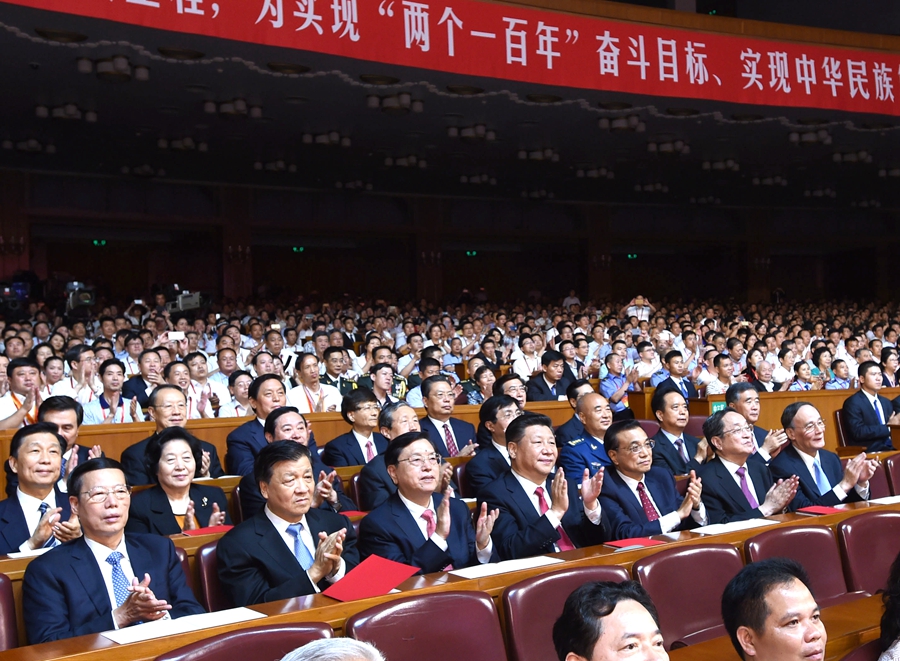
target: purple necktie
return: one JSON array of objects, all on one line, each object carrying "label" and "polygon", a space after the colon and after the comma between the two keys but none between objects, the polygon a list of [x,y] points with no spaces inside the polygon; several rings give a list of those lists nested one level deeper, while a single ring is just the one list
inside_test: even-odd
[{"label": "purple necktie", "polygon": [[736,474],[739,476],[741,489],[749,504],[752,509],[757,509],[759,505],[749,488],[749,487],[746,475],[746,468],[742,466],[736,470]]}]

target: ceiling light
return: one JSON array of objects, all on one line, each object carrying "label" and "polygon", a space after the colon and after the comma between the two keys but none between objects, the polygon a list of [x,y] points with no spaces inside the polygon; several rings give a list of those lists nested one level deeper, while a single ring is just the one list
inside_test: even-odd
[{"label": "ceiling light", "polygon": [[403,92],[398,95],[398,100],[400,107],[405,108],[409,108],[412,102],[411,95],[407,92]]},{"label": "ceiling light", "polygon": [[385,158],[384,162],[385,166],[389,167],[393,165],[393,158],[389,156]]},{"label": "ceiling light", "polygon": [[94,111],[90,110],[85,112],[84,117],[85,121],[89,123],[96,123],[98,119],[98,114]]},{"label": "ceiling light", "polygon": [[249,110],[249,116],[254,119],[261,119],[263,115],[262,107],[258,106],[252,106]]},{"label": "ceiling light", "polygon": [[378,109],[381,104],[381,99],[376,95],[369,95],[366,100],[367,102],[367,107],[371,109]]},{"label": "ceiling light", "polygon": [[611,129],[610,128],[610,121],[609,119],[604,117],[605,118],[600,118],[598,121],[598,125],[600,129],[607,130]]},{"label": "ceiling light", "polygon": [[257,161],[258,162],[255,162],[253,166],[255,170],[260,171],[263,169],[263,165],[261,162]]},{"label": "ceiling light", "polygon": [[615,130],[619,131],[623,130],[627,130],[629,127],[628,119],[624,117],[613,119],[610,124],[611,130]]},{"label": "ceiling light", "polygon": [[488,141],[492,141],[496,140],[496,135],[495,131],[491,130],[488,130],[485,135],[485,139]]},{"label": "ceiling light", "polygon": [[341,147],[348,148],[351,146],[351,138],[346,136],[341,138],[340,143]]},{"label": "ceiling light", "polygon": [[464,127],[460,132],[460,136],[463,138],[471,139],[476,137],[475,129],[472,127]]},{"label": "ceiling light", "polygon": [[77,72],[84,74],[89,74],[93,72],[93,63],[90,59],[86,58],[80,58],[76,60],[77,66]]},{"label": "ceiling light", "polygon": [[521,160],[525,160],[529,157],[527,151],[523,150],[519,150],[517,154],[518,159]]},{"label": "ceiling light", "polygon": [[402,167],[408,167],[409,163],[408,159],[405,157],[399,157],[401,158],[397,158],[395,162],[397,166]]},{"label": "ceiling light", "polygon": [[36,117],[41,118],[49,118],[49,110],[46,106],[40,105],[35,108],[35,113]]},{"label": "ceiling light", "polygon": [[205,113],[210,114],[215,114],[217,111],[217,107],[215,101],[206,101],[203,107]]},{"label": "ceiling light", "polygon": [[130,68],[125,71],[117,71],[111,58],[97,61],[96,66],[97,77],[106,82],[125,82],[131,79]]},{"label": "ceiling light", "polygon": [[303,134],[302,139],[303,144],[312,144],[314,140],[312,134],[307,133]]},{"label": "ceiling light", "polygon": [[167,149],[169,145],[168,141],[164,138],[159,138],[157,144],[159,149]]},{"label": "ceiling light", "polygon": [[331,144],[339,144],[341,139],[339,132],[335,131],[331,131],[328,136],[329,140]]},{"label": "ceiling light", "polygon": [[651,142],[647,144],[647,151],[651,153],[655,153],[658,151],[658,147],[657,143],[653,142]]},{"label": "ceiling light", "polygon": [[424,111],[424,104],[422,100],[413,100],[411,106],[412,112],[420,113]]},{"label": "ceiling light", "polygon": [[478,124],[474,126],[474,132],[477,137],[485,137],[486,133],[486,126],[483,124]]},{"label": "ceiling light", "polygon": [[231,115],[236,114],[236,108],[234,102],[224,102],[219,105],[219,112],[223,114],[229,114]]},{"label": "ceiling light", "polygon": [[450,126],[447,130],[448,133],[448,137],[453,138],[457,138],[459,135],[459,130],[458,128],[454,126]]},{"label": "ceiling light", "polygon": [[330,143],[329,136],[328,134],[322,134],[315,136],[315,144],[321,144],[326,145]]}]

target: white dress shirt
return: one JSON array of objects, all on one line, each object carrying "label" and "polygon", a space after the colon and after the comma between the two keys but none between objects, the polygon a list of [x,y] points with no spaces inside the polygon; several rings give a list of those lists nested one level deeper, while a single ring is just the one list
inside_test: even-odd
[{"label": "white dress shirt", "polygon": [[[617,472],[633,494],[639,505],[643,508],[637,488],[639,483],[644,483],[645,488],[644,491],[653,507],[659,515],[659,521],[662,533],[670,532],[679,526],[682,520],[676,511],[663,514],[660,510],[653,497],[643,478],[639,482],[618,471]],[[701,526],[706,525],[708,521],[705,506],[701,501],[698,511],[692,509],[691,514],[692,519]]]},{"label": "white dress shirt", "polygon": [[[746,462],[743,467],[746,469],[745,478],[750,492],[754,497],[759,506],[764,502],[765,498],[761,500],[755,489],[755,487],[751,478],[749,466]],[[741,486],[741,478],[735,473],[741,467],[720,457],[721,462],[726,468],[740,489]]]},{"label": "white dress shirt", "polygon": [[[820,455],[817,451],[815,455],[810,455],[805,452],[798,450],[798,454],[815,482],[815,473],[813,467],[815,459]],[[855,484],[854,488],[858,495],[864,500],[868,500],[869,496],[869,485],[867,482],[865,488]],[[840,482],[831,490],[841,502],[847,497],[847,493],[840,486]],[[820,465],[823,475],[830,481],[825,472],[820,460]]]},{"label": "white dress shirt", "polygon": [[[427,507],[423,507],[407,499],[398,491],[398,495],[405,506],[406,506],[421,532],[424,539],[432,541],[436,545],[443,551],[447,551],[448,547],[448,542],[435,531],[429,538],[427,535],[427,522],[422,516],[425,511],[431,511],[436,523],[437,521],[437,514],[433,504],[433,499],[429,498],[429,502]],[[493,548],[492,540],[489,538],[488,546],[483,550],[478,550],[476,543],[477,558],[479,562],[483,564],[489,562],[492,554]]]},{"label": "white dress shirt", "polygon": [[[293,556],[294,552],[295,537],[286,530],[291,523],[275,515],[267,506],[264,509],[265,514],[281,537]],[[299,535],[300,540],[310,552],[311,557],[315,558],[316,549],[318,544],[318,540],[314,540],[308,524],[306,514],[299,521],[303,527]],[[326,581],[333,583],[343,578],[346,571],[346,564],[344,558],[341,556],[339,568],[333,575],[324,577]],[[310,576],[310,581],[317,593],[320,591],[315,581]]]},{"label": "white dress shirt", "polygon": [[[42,517],[40,510],[41,503],[47,503],[50,509],[54,509],[57,507],[55,493],[52,489],[47,497],[41,500],[22,492],[21,489],[17,488],[17,497],[25,518],[26,525],[30,536],[34,534]],[[31,551],[28,540],[27,539],[19,547],[19,551]]]},{"label": "white dress shirt", "polygon": [[363,457],[367,459],[367,445],[370,441],[372,444],[372,450],[374,455],[378,455],[378,450],[375,444],[374,433],[370,434],[369,437],[364,437],[355,430],[350,430],[359,445]]}]

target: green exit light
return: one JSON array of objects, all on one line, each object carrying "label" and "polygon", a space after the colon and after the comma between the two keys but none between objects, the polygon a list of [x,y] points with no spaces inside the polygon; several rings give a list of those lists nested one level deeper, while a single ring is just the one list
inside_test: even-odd
[{"label": "green exit light", "polygon": [[635,253],[630,253],[626,255],[629,260],[633,260],[637,259],[638,255]]},{"label": "green exit light", "polygon": [[300,246],[294,246],[291,250],[295,253],[300,253],[304,252],[305,248],[306,247]]},{"label": "green exit light", "polygon": [[472,257],[477,256],[477,251],[471,250],[473,251],[466,251],[466,254],[468,257]]},{"label": "green exit light", "polygon": [[93,245],[98,247],[107,245],[107,241],[103,239],[94,239],[93,241]]}]

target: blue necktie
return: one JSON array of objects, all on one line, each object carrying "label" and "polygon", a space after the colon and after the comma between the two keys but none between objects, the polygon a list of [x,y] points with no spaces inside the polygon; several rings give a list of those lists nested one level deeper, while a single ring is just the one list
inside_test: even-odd
[{"label": "blue necktie", "polygon": [[68,461],[64,456],[61,461],[60,478],[60,479],[64,479],[66,476],[66,472],[67,461]]},{"label": "blue necktie", "polygon": [[683,394],[686,399],[689,397],[688,391],[686,387],[686,385],[683,379],[682,379],[680,383],[681,387],[681,390]]},{"label": "blue necktie", "polygon": [[883,413],[878,399],[876,395],[876,397],[873,401],[873,403],[876,413],[881,424],[885,424]]},{"label": "blue necktie", "polygon": [[821,466],[819,456],[817,455],[814,460],[813,465],[813,469],[815,481],[820,494],[823,495],[832,490],[832,488]]},{"label": "blue necktie", "polygon": [[129,593],[128,588],[129,584],[121,567],[120,561],[124,556],[120,552],[114,551],[106,558],[106,562],[112,565],[112,581],[114,594],[117,603],[117,607],[121,606],[127,600]]},{"label": "blue necktie", "polygon": [[553,386],[551,386],[550,390],[553,397],[557,396],[555,385]]},{"label": "blue necktie", "polygon": [[[41,548],[50,548],[54,547],[60,543],[55,537],[51,535],[51,536],[45,543]],[[40,514],[42,518],[50,508],[49,504],[45,502],[40,502],[39,508]]]},{"label": "blue necktie", "polygon": [[303,529],[303,523],[297,523],[288,525],[287,531],[294,539],[294,555],[304,571],[308,570],[314,564],[314,560],[309,550],[302,541],[300,537],[300,533]]}]

